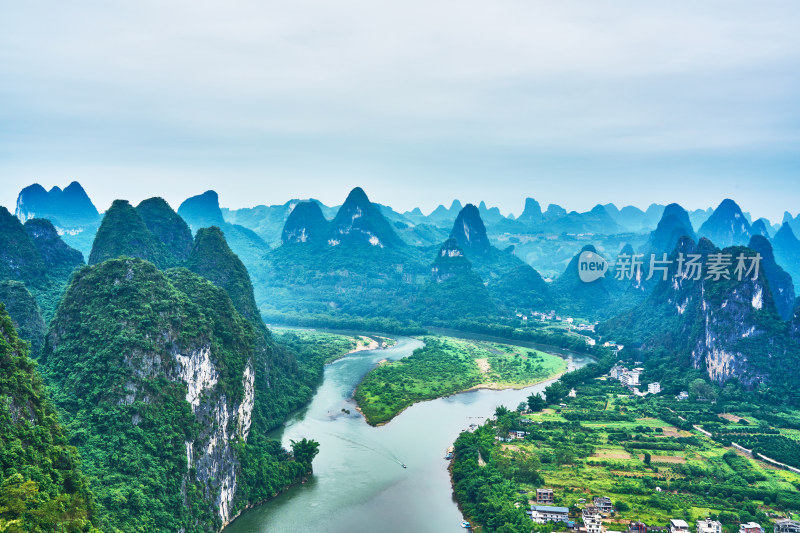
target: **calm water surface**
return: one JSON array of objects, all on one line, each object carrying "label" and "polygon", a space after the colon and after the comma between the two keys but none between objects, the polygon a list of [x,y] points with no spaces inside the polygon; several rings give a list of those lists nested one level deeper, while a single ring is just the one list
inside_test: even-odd
[{"label": "calm water surface", "polygon": [[[393,348],[359,352],[348,356],[326,367],[323,383],[309,406],[289,420],[278,435],[287,448],[291,439],[313,438],[321,443],[320,452],[314,462],[314,473],[306,483],[293,488],[269,502],[246,512],[225,529],[225,533],[362,532],[398,533],[419,532],[443,533],[464,531],[460,526],[462,517],[453,499],[444,452],[470,423],[481,424],[501,403],[513,409],[532,392],[543,390],[550,382],[518,390],[493,391],[479,390],[414,405],[383,427],[370,427],[356,411],[352,393],[362,377],[382,359],[395,360],[408,356],[423,343],[417,340],[401,337]],[[570,370],[588,364],[589,359],[573,353],[567,356]],[[342,412],[343,408],[351,411],[350,416]]]}]

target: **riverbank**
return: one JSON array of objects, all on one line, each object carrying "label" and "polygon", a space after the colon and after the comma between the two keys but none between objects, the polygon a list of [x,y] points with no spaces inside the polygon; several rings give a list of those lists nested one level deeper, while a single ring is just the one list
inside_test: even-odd
[{"label": "riverbank", "polygon": [[[541,383],[524,390],[476,390],[432,401],[422,402],[384,426],[372,427],[357,413],[352,399],[353,391],[365,375],[381,360],[396,361],[407,357],[423,346],[420,340],[399,336],[396,345],[386,350],[359,352],[326,366],[324,380],[310,404],[289,419],[282,430],[274,434],[285,446],[305,436],[320,441],[320,452],[314,461],[314,473],[306,483],[297,485],[262,505],[247,511],[226,529],[224,533],[318,533],[347,533],[378,530],[384,533],[456,533],[465,531],[459,526],[464,517],[453,500],[448,464],[442,456],[463,429],[494,414],[496,405],[515,406],[533,392],[542,392],[549,382]],[[575,355],[569,359],[570,371],[592,362],[588,358]],[[341,408],[352,410],[352,415],[343,414]],[[408,466],[401,469],[398,460]]]},{"label": "riverbank", "polygon": [[393,363],[380,365],[370,371],[356,389],[354,397],[362,414],[370,425],[375,426],[385,424],[414,404],[477,389],[500,390],[525,388],[561,376],[567,369],[566,361],[561,357],[539,351],[508,344],[443,337],[424,337],[425,347],[407,358]]}]

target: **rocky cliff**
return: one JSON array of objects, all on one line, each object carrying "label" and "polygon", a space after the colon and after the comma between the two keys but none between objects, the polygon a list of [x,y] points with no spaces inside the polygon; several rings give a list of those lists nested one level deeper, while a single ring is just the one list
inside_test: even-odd
[{"label": "rocky cliff", "polygon": [[[250,430],[254,398],[254,330],[236,310],[226,292],[186,269],[177,269],[163,273],[150,263],[136,259],[113,259],[77,272],[52,322],[42,359],[56,391],[56,402],[82,433],[74,440],[84,458],[86,470],[99,479],[97,490],[105,521],[127,531],[178,530],[213,531],[232,518],[238,483],[237,441],[246,441]],[[117,495],[128,493],[132,484],[138,487],[136,499],[129,496],[120,502]],[[145,501],[148,506],[145,520],[140,507]]]},{"label": "rocky cliff", "polygon": [[[670,353],[678,365],[689,366],[702,370],[713,380],[721,384],[734,379],[751,388],[763,382],[781,382],[786,363],[797,364],[799,347],[787,341],[787,325],[780,318],[764,270],[745,272],[740,281],[735,273],[737,256],[754,257],[757,251],[741,246],[718,249],[705,238],[696,244],[689,238],[683,237],[670,257],[672,261],[667,279],[659,282],[647,299],[631,311],[602,324],[598,329],[601,334],[648,353]],[[729,279],[716,276],[709,268],[718,253],[731,258]],[[688,266],[688,260],[697,256],[698,269]]]}]

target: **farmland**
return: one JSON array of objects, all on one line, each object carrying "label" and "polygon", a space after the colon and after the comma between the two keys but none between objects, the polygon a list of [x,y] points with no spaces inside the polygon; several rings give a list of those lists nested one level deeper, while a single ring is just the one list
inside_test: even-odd
[{"label": "farmland", "polygon": [[[727,531],[737,530],[739,521],[757,521],[768,526],[771,516],[788,516],[800,510],[800,474],[773,467],[729,446],[732,435],[739,441],[769,443],[771,453],[784,450],[772,441],[797,445],[795,430],[774,427],[764,420],[733,416],[720,417],[707,405],[654,396],[644,398],[633,395],[617,382],[599,378],[577,388],[577,397],[564,399],[566,407],[552,405],[540,411],[520,413],[499,408],[497,419],[472,434],[464,433],[459,439],[462,449],[479,448],[488,468],[495,468],[508,484],[505,498],[525,509],[536,488],[548,487],[555,490],[555,505],[570,508],[573,517],[595,496],[610,496],[617,511],[603,520],[609,530],[626,530],[630,520],[640,520],[650,525],[663,526],[673,517],[690,521],[711,516],[721,520]],[[455,473],[461,469],[470,470],[471,453],[461,453],[453,467],[457,498],[471,517],[481,523],[480,505],[471,501],[479,491],[474,487],[465,492]],[[525,463],[528,471],[532,460],[538,467],[538,476],[517,477],[515,467],[518,461]],[[521,430],[529,433],[523,438],[504,442],[509,430]],[[691,427],[697,421],[715,436],[711,439]]]}]

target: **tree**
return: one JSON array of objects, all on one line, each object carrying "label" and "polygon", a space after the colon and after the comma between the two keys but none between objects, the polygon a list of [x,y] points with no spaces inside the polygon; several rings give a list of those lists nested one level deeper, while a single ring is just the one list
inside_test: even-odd
[{"label": "tree", "polygon": [[700,378],[694,380],[690,383],[689,390],[691,396],[696,399],[712,399],[716,397],[716,394],[712,385]]},{"label": "tree", "polygon": [[520,402],[517,407],[517,411],[521,413],[522,412],[526,410],[528,404],[525,402]]},{"label": "tree", "polygon": [[645,452],[644,455],[644,463],[649,466],[651,463],[651,456],[649,453]]},{"label": "tree", "polygon": [[545,408],[546,403],[543,397],[538,393],[533,393],[527,398],[528,408],[532,411],[539,411]]},{"label": "tree", "polygon": [[568,394],[568,390],[564,385],[559,382],[556,382],[549,386],[545,390],[545,395],[547,404],[554,404],[558,403]]},{"label": "tree", "polygon": [[517,469],[515,477],[517,481],[528,483],[536,483],[541,482],[541,478],[539,471],[541,465],[538,456],[535,454],[522,453],[522,452],[515,455],[514,457]]},{"label": "tree", "polygon": [[506,415],[510,413],[510,410],[506,407],[503,405],[501,405],[496,408],[495,413],[495,417],[499,418]]},{"label": "tree", "polygon": [[304,438],[302,440],[298,441],[291,440],[291,446],[293,451],[293,455],[296,461],[305,465],[310,472],[312,468],[312,461],[319,451],[319,444],[317,441]]}]

